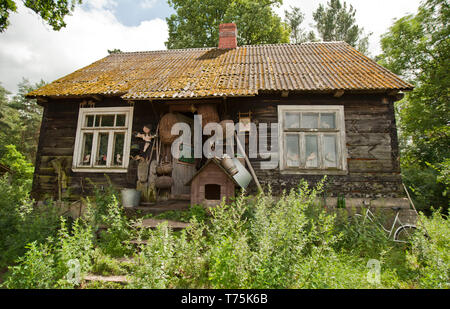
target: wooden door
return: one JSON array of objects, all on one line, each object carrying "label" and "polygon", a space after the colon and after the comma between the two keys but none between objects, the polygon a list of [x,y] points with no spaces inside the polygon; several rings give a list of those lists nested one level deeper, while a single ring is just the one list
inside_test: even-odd
[{"label": "wooden door", "polygon": [[196,171],[195,164],[186,163],[175,159],[174,158],[173,165],[172,177],[174,181],[172,188],[172,198],[179,199],[190,199],[190,192],[191,194],[190,186],[186,186],[186,183],[192,178]]},{"label": "wooden door", "polygon": [[[190,163],[178,160],[174,158],[173,161],[173,167],[172,174],[173,184],[171,192],[171,198],[178,199],[185,199],[190,200],[191,188],[190,186],[186,186],[186,183],[192,178],[196,171],[195,162]],[[191,137],[193,137],[193,118],[187,117],[181,114],[183,121],[191,126]]]}]

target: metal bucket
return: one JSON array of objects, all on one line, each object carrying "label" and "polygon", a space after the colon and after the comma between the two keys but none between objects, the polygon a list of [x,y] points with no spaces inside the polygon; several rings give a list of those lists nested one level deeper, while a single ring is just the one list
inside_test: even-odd
[{"label": "metal bucket", "polygon": [[123,189],[122,191],[121,189],[122,201],[122,205],[125,207],[136,207],[140,205],[141,193],[141,192],[135,189]]},{"label": "metal bucket", "polygon": [[227,156],[224,156],[221,161],[222,166],[229,172],[231,176],[233,176],[238,173],[238,170],[236,166],[231,158]]}]

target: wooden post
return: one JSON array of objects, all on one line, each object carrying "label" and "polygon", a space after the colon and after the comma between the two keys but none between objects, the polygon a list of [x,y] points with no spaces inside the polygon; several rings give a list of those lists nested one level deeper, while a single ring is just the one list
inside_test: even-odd
[{"label": "wooden post", "polygon": [[253,178],[254,179],[259,191],[261,192],[263,191],[258,179],[250,162],[247,156],[245,151],[242,146],[236,133],[235,131],[236,142],[237,140],[237,145],[239,149],[244,155],[245,160],[250,170],[250,172]]},{"label": "wooden post", "polygon": [[410,202],[418,217],[418,219],[420,223],[423,227],[424,228],[426,233],[429,235],[429,234],[426,228],[421,219],[419,214],[416,209],[414,204],[404,183],[402,183],[404,189]]}]

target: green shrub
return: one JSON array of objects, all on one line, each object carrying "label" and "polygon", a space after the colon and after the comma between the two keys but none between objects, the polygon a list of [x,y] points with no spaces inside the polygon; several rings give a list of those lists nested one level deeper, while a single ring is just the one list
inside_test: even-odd
[{"label": "green shrub", "polygon": [[59,214],[57,209],[52,202],[46,202],[38,207],[33,205],[34,203],[29,198],[28,192],[24,187],[10,184],[6,175],[0,178],[0,236],[0,250],[2,253],[0,256],[0,268],[10,264],[20,256],[26,252],[25,245],[35,241],[39,243],[44,242],[47,237],[55,236],[59,225]]},{"label": "green shrub", "polygon": [[23,257],[21,257],[17,260],[18,266],[10,267],[10,274],[5,281],[2,286],[11,289],[46,289],[53,288],[56,282],[56,276],[54,264],[54,257],[52,253],[52,248],[46,244],[37,244],[35,241],[26,246],[27,251]]},{"label": "green shrub", "polygon": [[[79,264],[81,277],[88,272],[104,275],[128,274],[131,288],[339,288],[449,288],[448,266],[449,262],[450,226],[446,217],[436,211],[430,219],[422,215],[429,236],[424,236],[424,231],[419,231],[410,245],[397,244],[387,238],[387,234],[371,221],[349,220],[346,211],[341,209],[336,213],[327,213],[316,201],[322,190],[323,181],[312,189],[304,181],[298,187],[275,198],[270,191],[251,197],[242,194],[231,204],[224,203],[210,210],[209,216],[203,208],[191,208],[190,226],[181,232],[175,232],[165,223],[160,224],[156,230],[135,228],[135,224],[126,218],[116,196],[102,197],[106,204],[101,207],[101,211],[89,204],[87,214],[84,218],[76,220],[70,229],[63,218],[56,237],[28,244],[26,254],[17,260],[17,266],[11,266],[4,285],[8,288],[72,288],[78,286],[68,278],[71,270],[70,261],[76,260]],[[380,281],[372,283],[367,280],[369,259],[377,259],[380,263]],[[104,288],[123,287],[115,284],[90,283],[81,286],[85,288]],[[98,248],[94,249],[96,228],[101,223],[108,227],[97,242]],[[139,246],[137,253],[128,242],[132,239],[147,239],[147,244]],[[134,263],[122,264],[112,257],[134,255]],[[19,213],[28,218],[28,210]]]},{"label": "green shrub", "polygon": [[92,272],[95,274],[107,276],[112,275],[122,275],[126,273],[126,269],[122,268],[120,263],[115,259],[102,253],[100,249],[96,249],[93,253],[93,261]]},{"label": "green shrub", "polygon": [[[207,223],[193,219],[189,228],[178,236],[165,225],[160,225],[157,231],[151,231],[147,246],[142,246],[138,264],[133,271],[132,287],[141,288],[303,288],[361,288],[404,287],[396,268],[392,265],[396,260],[388,255],[394,245],[386,240],[386,236],[368,226],[369,231],[363,232],[363,227],[337,227],[335,215],[327,214],[322,207],[315,204],[316,198],[321,191],[322,182],[314,189],[309,188],[306,183],[302,183],[298,189],[285,193],[278,199],[273,197],[270,191],[252,198],[240,195],[231,206],[223,203],[219,206],[211,209],[211,216]],[[379,259],[382,266],[380,283],[368,283],[367,278],[368,269],[366,265],[370,257]],[[373,237],[379,237],[383,243],[371,248],[372,242],[367,240]],[[361,229],[362,237],[355,243],[351,243],[351,237],[360,235],[357,229]]]},{"label": "green shrub", "polygon": [[[203,222],[207,219],[208,215],[207,211],[203,206],[199,205],[194,205],[189,208],[189,210],[185,211],[168,211],[160,214],[156,216],[154,216],[155,219],[163,219],[184,222],[190,222],[192,218],[196,217],[197,221]],[[151,214],[150,216],[146,216],[149,217],[154,217]]]},{"label": "green shrub", "polygon": [[446,181],[449,168],[446,161],[435,166],[429,166],[425,167],[417,165],[411,165],[402,168],[403,181],[407,187],[418,210],[426,211],[429,213],[430,208],[441,208],[448,209],[450,195],[448,193],[448,180]]},{"label": "green shrub", "polygon": [[133,223],[128,220],[125,215],[122,207],[119,202],[118,192],[114,188],[108,178],[109,186],[102,189],[94,185],[94,203],[89,199],[86,200],[87,208],[85,216],[85,221],[89,223],[96,233],[101,227],[100,238],[98,242],[99,247],[107,254],[119,257],[127,254],[131,254],[131,247],[128,242],[137,233]]},{"label": "green shrub", "polygon": [[334,246],[337,251],[343,250],[347,253],[360,257],[373,258],[378,258],[381,253],[386,253],[393,248],[392,240],[388,238],[388,234],[378,225],[378,222],[386,222],[386,217],[378,212],[374,212],[376,222],[364,218],[366,212],[366,208],[361,208],[361,216],[356,216],[348,217],[346,210],[340,220],[339,224],[335,224],[336,231],[341,233],[342,237]]},{"label": "green shrub", "polygon": [[[20,258],[16,261],[18,265],[9,267],[9,271],[4,286],[8,288],[72,288],[78,284],[71,279],[77,278],[81,279],[91,268],[91,261],[93,246],[93,235],[89,226],[79,219],[74,222],[72,231],[69,231],[64,219],[61,219],[61,226],[56,239],[48,238],[46,243],[40,244],[34,242],[26,246],[27,250],[24,256]],[[73,265],[78,265],[80,268],[74,269]]]},{"label": "green shrub", "polygon": [[92,257],[94,245],[94,235],[90,226],[85,223],[82,219],[78,219],[73,223],[71,232],[67,227],[65,219],[61,218],[61,225],[55,243],[55,248],[54,252],[56,257],[56,266],[58,275],[61,280],[59,283],[64,287],[70,286],[71,283],[64,279],[70,269],[70,260],[76,260],[80,267],[80,275],[86,274],[90,271],[92,264]]},{"label": "green shrub", "polygon": [[29,192],[31,189],[34,170],[33,164],[26,159],[18,150],[17,152],[16,146],[12,145],[6,145],[5,148],[5,153],[1,159],[0,158],[0,163],[4,164],[10,168],[12,172],[11,179],[12,177],[12,184],[16,187],[24,188],[25,192]]},{"label": "green shrub", "polygon": [[104,223],[104,218],[108,213],[109,209],[109,205],[116,203],[119,199],[119,194],[117,190],[113,186],[108,176],[105,174],[108,184],[107,186],[99,186],[94,183],[89,179],[88,180],[93,187],[93,191],[94,197],[92,202],[88,197],[86,202],[90,207],[88,215],[90,216],[91,223],[97,226]]},{"label": "green shrub", "polygon": [[422,214],[420,214],[424,227],[419,226],[420,229],[416,233],[412,244],[412,248],[408,250],[407,257],[410,267],[418,272],[418,280],[421,288],[435,288],[446,289],[450,288],[450,279],[449,275],[450,263],[450,223],[447,217],[443,215],[438,211],[434,211],[431,217],[427,217]]},{"label": "green shrub", "polygon": [[209,286],[208,269],[208,264],[210,252],[208,249],[208,242],[205,236],[206,232],[206,226],[204,221],[198,221],[197,217],[193,217],[190,222],[190,226],[181,232],[175,243],[175,255],[176,263],[172,264],[173,266],[172,274],[170,285],[179,288],[204,288]]},{"label": "green shrub", "polygon": [[147,245],[141,247],[141,251],[137,258],[138,262],[138,266],[133,271],[132,281],[130,284],[130,288],[147,289],[163,289],[169,287],[170,279],[173,274],[174,264],[176,261],[174,257],[175,251],[175,237],[168,227],[167,222],[160,224],[156,230],[150,232],[150,236]]},{"label": "green shrub", "polygon": [[100,236],[99,246],[104,250],[104,252],[113,256],[123,256],[131,253],[131,246],[126,242],[131,239],[133,234],[132,223],[127,220],[123,213],[123,210],[115,196],[113,196],[112,201],[106,207],[106,214],[101,216],[101,221],[106,227],[106,231],[103,231]]}]

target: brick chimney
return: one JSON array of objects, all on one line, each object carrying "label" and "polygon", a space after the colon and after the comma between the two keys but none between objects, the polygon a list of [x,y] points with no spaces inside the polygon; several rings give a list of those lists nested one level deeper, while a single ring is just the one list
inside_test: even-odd
[{"label": "brick chimney", "polygon": [[237,47],[237,28],[235,23],[227,23],[223,24],[219,24],[219,43],[218,48],[221,49],[233,49]]}]

